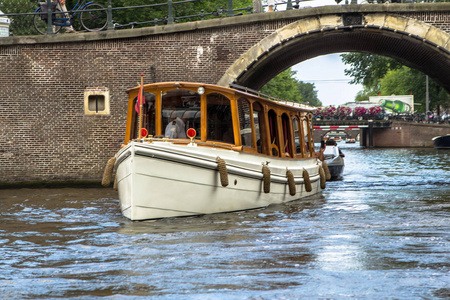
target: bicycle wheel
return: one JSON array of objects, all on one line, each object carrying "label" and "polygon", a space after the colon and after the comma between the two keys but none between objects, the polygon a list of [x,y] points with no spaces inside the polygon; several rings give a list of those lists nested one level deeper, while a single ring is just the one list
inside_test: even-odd
[{"label": "bicycle wheel", "polygon": [[[33,20],[34,26],[38,33],[43,34],[47,34],[47,19],[43,19],[40,17],[44,15],[35,14]],[[64,17],[60,9],[57,8],[53,15],[54,17],[54,21],[55,23],[55,19],[63,19]],[[53,28],[53,33],[57,33],[61,30],[61,26],[52,26]],[[39,13],[41,12],[41,8],[39,8],[34,12]]]},{"label": "bicycle wheel", "polygon": [[[107,12],[103,5],[96,3],[91,3],[84,7],[80,14],[79,19],[82,26],[88,31],[99,31],[105,29],[107,25]],[[90,10],[96,10],[94,11],[88,11]]]}]

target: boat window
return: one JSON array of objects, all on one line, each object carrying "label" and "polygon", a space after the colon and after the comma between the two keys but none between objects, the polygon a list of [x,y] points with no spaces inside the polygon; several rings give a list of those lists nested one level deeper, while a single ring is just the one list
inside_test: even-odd
[{"label": "boat window", "polygon": [[291,147],[291,137],[290,124],[290,120],[287,114],[283,112],[282,117],[282,125],[284,148],[282,152],[283,152],[285,157],[293,157],[293,155]]},{"label": "boat window", "polygon": [[302,124],[305,144],[305,151],[306,153],[310,153],[310,148],[309,131],[310,133],[309,128],[308,120],[307,118],[303,118]]},{"label": "boat window", "polygon": [[199,138],[201,133],[200,126],[200,95],[193,91],[185,89],[175,89],[167,92],[162,95],[162,110],[161,114],[162,130],[163,135],[172,139],[187,139],[186,130],[193,127],[197,133],[197,138]]},{"label": "boat window", "polygon": [[255,102],[253,104],[253,115],[255,130],[256,141],[257,149],[258,153],[269,153],[266,150],[265,135],[260,133],[265,131],[264,130],[264,115],[263,108],[259,103]]},{"label": "boat window", "polygon": [[[142,128],[147,129],[148,135],[155,135],[155,94],[146,92],[144,92],[144,101],[142,113]],[[138,133],[139,129],[139,109],[137,101],[137,96],[132,103],[134,103],[133,107],[131,135],[130,139],[137,139],[139,135]]]},{"label": "boat window", "polygon": [[270,152],[272,156],[280,156],[278,129],[278,127],[277,116],[274,110],[270,109],[268,113],[269,126],[270,140]]},{"label": "boat window", "polygon": [[249,101],[243,98],[238,99],[238,112],[239,116],[240,132],[241,135],[242,145],[248,147],[252,147],[252,131],[250,115],[250,105]]},{"label": "boat window", "polygon": [[207,95],[207,140],[224,142],[234,144],[234,139],[232,118],[230,100],[222,94],[216,93],[212,93]]},{"label": "boat window", "polygon": [[293,119],[293,125],[295,141],[295,145],[296,149],[295,149],[296,154],[301,154],[301,142],[299,132],[299,123],[297,118],[295,116]]}]

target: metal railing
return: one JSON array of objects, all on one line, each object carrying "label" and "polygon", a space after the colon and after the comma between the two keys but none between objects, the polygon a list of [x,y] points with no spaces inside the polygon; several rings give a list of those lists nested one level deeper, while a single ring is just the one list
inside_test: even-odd
[{"label": "metal railing", "polygon": [[[253,6],[241,7],[233,7],[233,0],[228,0],[228,7],[218,7],[212,11],[206,12],[202,9],[200,12],[186,15],[176,14],[177,10],[192,3],[198,2],[201,0],[187,0],[177,1],[169,0],[164,3],[125,7],[113,7],[112,0],[96,0],[95,2],[104,5],[107,11],[108,21],[107,29],[112,30],[116,29],[163,25],[198,20],[202,20],[214,18],[221,18],[253,13]],[[21,7],[28,12],[16,12],[4,11],[0,16],[0,27],[5,26],[2,23],[2,18],[9,18],[9,35],[32,35],[37,34],[33,27],[33,17],[39,13],[34,12],[38,6],[31,2],[23,0]],[[132,11],[136,15],[142,10],[147,9],[159,10],[159,16],[152,19],[140,20],[127,20],[121,19],[122,25],[113,17],[126,11]],[[313,0],[289,0],[285,1],[275,1],[274,11],[308,8],[307,3],[313,3]],[[347,4],[383,3],[387,2],[406,3],[429,2],[449,2],[450,0],[357,0],[341,0],[335,0],[337,4],[343,2]],[[39,14],[48,14],[49,26],[49,32],[52,33],[51,29],[52,11]],[[267,5],[263,5],[263,11],[267,9]],[[3,3],[1,9],[5,10],[5,4]],[[42,0],[50,4],[51,0]]]}]

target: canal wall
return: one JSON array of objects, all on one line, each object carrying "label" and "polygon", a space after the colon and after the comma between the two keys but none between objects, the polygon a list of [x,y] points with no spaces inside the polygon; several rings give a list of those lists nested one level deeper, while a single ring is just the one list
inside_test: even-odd
[{"label": "canal wall", "polygon": [[[376,148],[413,148],[420,147],[430,148],[434,147],[432,139],[433,137],[450,134],[450,124],[439,124],[417,123],[393,121],[389,128],[373,128],[373,136],[372,145]],[[359,138],[360,145],[364,145],[364,134],[366,146],[369,145],[369,129],[362,129],[360,130],[352,130],[346,131],[349,137],[354,138]],[[327,132],[322,130],[316,130],[313,134],[315,142],[319,142]]]},{"label": "canal wall", "polygon": [[428,124],[420,123],[398,122],[392,122],[391,128],[379,129],[374,129],[373,142],[373,146],[378,148],[395,147],[434,147],[432,139],[433,137],[447,134],[450,134],[450,125],[446,124]]}]

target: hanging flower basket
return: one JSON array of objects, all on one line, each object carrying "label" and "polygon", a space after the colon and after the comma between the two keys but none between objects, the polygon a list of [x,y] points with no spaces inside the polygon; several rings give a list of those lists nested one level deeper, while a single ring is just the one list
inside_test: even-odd
[{"label": "hanging flower basket", "polygon": [[355,107],[354,110],[354,114],[358,117],[364,117],[366,114],[367,113],[367,109],[364,107]]}]

